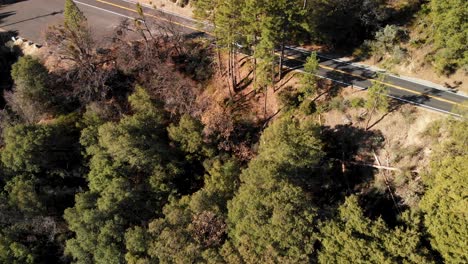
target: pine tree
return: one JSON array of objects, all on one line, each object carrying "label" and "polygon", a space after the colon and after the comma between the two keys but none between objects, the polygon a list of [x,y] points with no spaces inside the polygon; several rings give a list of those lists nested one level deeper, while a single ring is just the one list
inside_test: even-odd
[{"label": "pine tree", "polygon": [[245,35],[246,46],[251,50],[251,56],[253,75],[253,84],[255,89],[259,88],[258,87],[257,82],[257,75],[258,71],[257,67],[258,57],[262,57],[256,53],[258,53],[257,46],[261,37],[262,28],[261,26],[261,22],[264,17],[266,12],[263,0],[245,0],[245,5],[243,5],[242,14],[243,16],[242,31]]},{"label": "pine tree", "polygon": [[286,44],[291,43],[297,40],[299,33],[307,30],[306,24],[304,22],[304,17],[306,14],[305,3],[301,5],[301,0],[279,0],[269,2],[274,5],[270,9],[270,11],[273,15],[273,19],[275,22],[276,42],[275,46],[279,46],[280,50],[280,53],[278,69],[278,78],[282,79],[282,71],[284,58],[285,48]]},{"label": "pine tree", "polygon": [[372,220],[364,216],[364,212],[359,205],[357,196],[349,196],[339,210],[339,215],[332,220],[321,224],[319,239],[321,243],[321,249],[318,256],[319,263],[427,263],[432,263],[433,261],[429,256],[429,251],[423,246],[422,233],[419,229],[419,218],[405,214],[403,225],[399,225],[393,228],[389,228],[382,219]]},{"label": "pine tree", "polygon": [[309,263],[316,237],[313,223],[315,215],[315,208],[306,189],[310,190],[318,176],[315,169],[323,156],[322,145],[317,136],[318,131],[313,124],[306,122],[301,124],[296,120],[286,117],[276,121],[265,130],[260,140],[259,155],[250,162],[248,167],[241,175],[242,184],[228,207],[229,236],[236,252],[247,263],[270,262],[293,263]]},{"label": "pine tree", "polygon": [[430,10],[430,17],[432,20],[434,28],[434,40],[437,51],[435,55],[435,68],[441,73],[449,73],[459,68],[466,67],[468,66],[468,53],[466,47],[466,43],[468,43],[468,25],[467,18],[468,2],[463,0],[432,0],[429,4]]},{"label": "pine tree", "polygon": [[65,2],[64,15],[64,23],[65,27],[72,31],[78,32],[82,27],[86,25],[87,21],[86,17],[84,15],[80,9],[77,6],[73,0],[66,0]]},{"label": "pine tree", "polygon": [[192,4],[194,8],[194,16],[199,19],[206,20],[213,23],[215,21],[217,8],[218,4],[223,1],[215,0],[192,0]]},{"label": "pine tree", "polygon": [[373,84],[368,88],[367,93],[367,99],[365,105],[366,110],[367,109],[368,113],[368,117],[365,129],[369,129],[369,124],[372,118],[376,111],[381,111],[379,112],[387,113],[389,109],[389,97],[387,96],[388,92],[387,88],[383,82],[384,78],[384,75],[380,75],[375,81],[372,81]]},{"label": "pine tree", "polygon": [[[301,95],[300,101],[304,101],[309,97],[315,95],[317,92],[317,78],[315,74],[317,73],[319,67],[319,63],[316,52],[312,52],[309,56],[304,64],[304,71],[300,78],[300,84],[299,91]],[[319,95],[313,100],[315,100],[321,95]]]},{"label": "pine tree", "polygon": [[19,263],[31,264],[36,263],[34,254],[31,251],[26,245],[17,242],[10,238],[6,233],[0,232],[0,262],[4,263],[8,263],[21,264]]},{"label": "pine tree", "polygon": [[[238,165],[234,160],[218,157],[206,162],[206,170],[204,187],[191,195],[184,196],[179,199],[174,199],[164,207],[164,217],[152,220],[146,230],[135,229],[125,235],[132,238],[127,244],[133,259],[148,259],[165,263],[225,263],[220,253],[220,249],[226,239],[226,223],[227,204],[237,190],[239,170]],[[146,250],[135,250],[135,243],[141,248]]]},{"label": "pine tree", "polygon": [[8,193],[10,205],[17,208],[21,211],[29,215],[39,215],[44,208],[43,203],[35,189],[38,188],[38,179],[34,176],[19,175],[8,181],[5,187],[5,191]]},{"label": "pine tree", "polygon": [[430,235],[431,239],[431,245],[440,252],[446,263],[463,263],[468,261],[468,254],[465,250],[468,246],[466,237],[468,237],[468,218],[466,212],[468,205],[467,198],[466,180],[468,176],[468,155],[466,149],[466,145],[468,141],[468,122],[465,120],[454,120],[447,122],[445,126],[449,135],[448,139],[443,142],[434,148],[428,170],[423,176],[423,180],[427,187],[427,190],[422,199],[420,204],[421,208],[425,214],[425,224]]},{"label": "pine tree", "polygon": [[11,75],[16,84],[11,93],[7,92],[6,97],[7,102],[12,109],[14,111],[27,122],[33,123],[39,121],[47,113],[52,113],[52,106],[55,102],[54,97],[56,96],[49,87],[49,81],[48,70],[43,66],[39,60],[30,56],[24,56],[19,59],[12,67]]},{"label": "pine tree", "polygon": [[[137,87],[129,99],[133,114],[124,117],[117,122],[107,122],[103,124],[95,118],[89,118],[89,125],[82,135],[82,143],[89,158],[89,172],[87,176],[89,191],[78,194],[75,199],[75,206],[66,210],[64,217],[75,236],[67,241],[66,254],[70,256],[76,261],[86,263],[121,263],[125,261],[125,232],[144,222],[148,221],[157,215],[161,214],[163,206],[168,202],[169,195],[176,192],[174,178],[183,171],[183,162],[179,161],[177,155],[171,150],[165,125],[166,121],[164,112],[142,87]],[[135,254],[133,246],[130,250]]]},{"label": "pine tree", "polygon": [[237,59],[238,47],[241,41],[241,27],[242,23],[241,14],[242,6],[244,2],[241,0],[229,0],[225,1],[221,1],[218,6],[217,13],[214,23],[215,29],[216,42],[219,49],[228,52],[228,61],[227,69],[232,91],[235,91],[237,87],[238,67]]}]

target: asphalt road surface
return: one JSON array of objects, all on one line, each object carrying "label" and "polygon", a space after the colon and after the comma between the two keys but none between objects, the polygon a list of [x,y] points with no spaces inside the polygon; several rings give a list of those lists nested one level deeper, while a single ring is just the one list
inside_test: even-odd
[{"label": "asphalt road surface", "polygon": [[[0,0],[0,3],[6,3],[0,7],[0,28],[14,32],[23,37],[38,43],[43,43],[43,33],[49,26],[63,21],[63,14],[64,0]],[[410,103],[444,113],[450,113],[455,106],[462,107],[462,103],[468,100],[468,97],[448,91],[434,88],[417,82],[407,80],[391,75],[385,75],[383,82],[388,88],[390,96],[403,102]],[[132,19],[136,17],[135,4],[127,0],[76,0],[75,2],[87,17],[93,31],[99,40],[103,41],[112,34],[113,30],[123,18]],[[320,66],[318,73],[320,77],[327,78],[347,86],[351,85],[356,88],[365,89],[370,86],[377,76],[376,72],[372,70],[331,58],[323,54],[319,54]],[[206,37],[210,36],[211,27],[189,18],[185,18],[171,13],[166,13],[145,7],[144,12],[150,22],[160,24],[181,32],[195,36]],[[286,51],[285,66],[300,71],[305,60],[310,52],[299,48],[289,47]]]},{"label": "asphalt road surface", "polygon": [[[15,32],[22,37],[40,44],[44,42],[44,33],[49,26],[61,23],[63,22],[63,18],[64,0],[0,0],[12,4],[6,4],[0,7],[0,28],[9,31]],[[80,5],[78,6],[85,14],[94,33],[98,35],[100,39],[110,36],[114,28],[121,21],[121,17],[95,8],[90,6]],[[87,0],[90,3],[96,2]]]}]

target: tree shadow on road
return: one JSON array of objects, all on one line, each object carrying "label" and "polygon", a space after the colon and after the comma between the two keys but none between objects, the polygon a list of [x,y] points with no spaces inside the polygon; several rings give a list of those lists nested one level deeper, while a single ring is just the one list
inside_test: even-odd
[{"label": "tree shadow on road", "polygon": [[[0,25],[4,19],[8,17],[16,14],[17,13],[12,11],[9,11],[5,12],[1,12],[0,15]],[[0,8],[1,10],[1,6]]]},{"label": "tree shadow on road", "polygon": [[[8,24],[0,25],[5,27],[7,26],[10,26],[26,22],[34,20],[45,17],[59,15],[59,14],[63,14],[64,11],[62,10],[58,11],[56,11],[46,14],[37,16],[30,18],[17,21]],[[7,12],[10,13],[15,13],[13,12]]]},{"label": "tree shadow on road", "polygon": [[[0,10],[4,7],[8,5],[9,5],[25,1],[28,1],[26,0],[0,0]],[[0,21],[1,23],[1,19]]]}]

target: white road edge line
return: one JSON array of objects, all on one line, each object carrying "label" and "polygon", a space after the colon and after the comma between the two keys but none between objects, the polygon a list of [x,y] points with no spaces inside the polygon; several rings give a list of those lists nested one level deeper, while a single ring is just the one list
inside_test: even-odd
[{"label": "white road edge line", "polygon": [[[395,96],[388,94],[387,95],[388,97],[411,104],[425,108],[429,110],[433,111],[450,115],[461,118],[462,116],[458,114],[444,110],[433,107],[408,100]],[[321,78],[325,79],[338,83],[356,88],[360,90],[367,90],[367,88],[360,87],[360,86],[343,82],[326,77],[318,74],[313,74]],[[293,70],[301,72],[305,72],[303,70],[297,69],[293,69]]]},{"label": "white road edge line", "polygon": [[[433,87],[409,80],[400,77],[383,70],[381,71],[374,70],[369,68],[365,65],[361,65],[353,63],[348,62],[343,60],[331,58],[327,56],[317,54],[317,56],[327,59],[342,63],[359,68],[374,72],[381,72],[392,77],[397,78],[402,80],[426,86],[456,95],[463,97],[468,98],[466,95],[439,88]],[[141,5],[151,9],[154,9],[158,11],[172,15],[195,22],[201,23],[207,26],[212,26],[209,23],[202,21],[197,20],[192,18],[177,14],[176,13],[160,9],[156,9],[152,6],[144,3],[140,3]],[[289,49],[298,51],[304,54],[312,52],[311,51],[298,47],[288,46],[284,46]],[[133,3],[135,4],[140,2],[134,0],[120,0],[128,3]]]},{"label": "white road edge line", "polygon": [[[369,68],[372,66],[370,66],[362,65],[354,63],[339,59],[332,58],[324,55],[317,54],[318,57],[320,57],[337,62],[342,63],[358,68],[377,73],[382,73],[384,74],[392,77],[398,79],[408,82],[417,84],[422,86],[426,86],[435,89],[439,90],[459,96],[463,97],[468,98],[468,96],[445,89],[439,88],[424,84],[409,80],[388,72],[384,70],[379,71],[379,70]],[[299,47],[287,46],[285,46],[286,48],[300,52],[305,55],[310,54],[312,51],[307,50]]]},{"label": "white road edge line", "polygon": [[[394,96],[386,94],[389,96],[389,97],[406,102],[412,104],[416,105],[432,110],[460,117],[459,115],[443,110],[435,108],[432,107],[407,100]],[[74,0],[75,3],[83,5],[97,9],[106,12],[123,17],[131,19],[135,19],[136,18],[132,17],[122,14],[98,7],[78,1]],[[317,76],[323,78],[328,79],[332,81],[346,85],[351,85],[352,87],[356,87],[362,90],[365,90],[365,88],[351,84],[346,83],[328,78],[317,74],[314,74]],[[290,47],[294,50],[300,51],[304,53],[306,52]],[[343,62],[343,61],[332,59],[333,60],[344,63]],[[302,72],[304,71],[297,69],[296,69],[294,69]],[[123,1],[127,2],[131,2],[129,1],[123,0]],[[179,16],[183,18],[185,17]]]},{"label": "white road edge line", "polygon": [[148,4],[144,3],[139,3],[139,1],[133,0],[120,0],[131,4],[136,4],[138,3],[143,6],[147,8],[151,9],[164,13],[178,17],[184,19],[188,20],[195,23],[200,23],[206,26],[211,26],[209,23],[202,21],[197,20],[190,17],[185,16],[178,14],[177,13],[162,9],[156,7],[156,8]]},{"label": "white road edge line", "polygon": [[462,116],[458,114],[440,109],[439,109],[426,105],[415,102],[401,98],[392,95],[388,95],[387,93],[387,96],[392,98],[398,100],[411,104],[419,106],[430,110],[443,113],[457,117],[461,118]]},{"label": "white road edge line", "polygon": [[100,10],[106,12],[119,16],[124,17],[130,19],[136,19],[136,18],[119,13],[102,8],[92,5],[78,1],[74,0],[75,3],[83,5]]}]

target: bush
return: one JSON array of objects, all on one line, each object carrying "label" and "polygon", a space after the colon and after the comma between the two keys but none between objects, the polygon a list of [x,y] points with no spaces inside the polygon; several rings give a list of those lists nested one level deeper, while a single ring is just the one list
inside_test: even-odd
[{"label": "bush", "polygon": [[433,63],[434,68],[436,69],[438,73],[446,75],[449,75],[454,72],[458,68],[458,64],[456,62],[453,55],[450,51],[446,49],[442,49],[435,53],[434,57],[433,58],[434,62]]},{"label": "bush", "polygon": [[418,38],[420,39],[414,39],[410,41],[411,48],[412,47],[418,49],[422,47],[425,43],[426,45],[427,40],[422,38]]},{"label": "bush", "polygon": [[365,59],[369,58],[372,52],[372,49],[369,41],[364,41],[364,43],[359,47],[354,50],[352,55],[357,58],[364,59]]},{"label": "bush", "polygon": [[415,109],[411,107],[404,107],[400,112],[403,117],[403,118],[407,124],[413,124],[416,119],[415,113]]},{"label": "bush", "polygon": [[316,107],[316,113],[321,114],[322,114],[330,110],[329,105],[327,104],[318,104]]},{"label": "bush", "polygon": [[48,76],[48,72],[46,68],[42,65],[40,61],[30,56],[24,56],[19,59],[12,67],[11,74],[13,79],[17,85],[25,86],[27,95],[33,99],[42,99],[47,96],[48,96],[47,91],[46,84]]},{"label": "bush", "polygon": [[297,92],[293,91],[294,87],[288,86],[278,94],[278,99],[280,103],[283,107],[285,111],[288,111],[297,108],[300,104],[299,98]]},{"label": "bush", "polygon": [[212,50],[209,46],[209,42],[199,41],[196,40],[192,41],[188,41],[184,44],[184,48],[182,53],[172,58],[177,65],[179,70],[194,80],[203,82],[208,80],[212,77],[213,73],[213,57]]},{"label": "bush", "polygon": [[424,137],[428,137],[431,139],[438,139],[441,133],[440,131],[442,126],[442,122],[440,121],[434,121],[423,131],[421,135]]},{"label": "bush", "polygon": [[185,7],[189,2],[189,0],[179,0],[178,2],[177,0],[177,5],[181,7]]},{"label": "bush", "polygon": [[310,115],[316,112],[316,106],[315,102],[314,102],[310,100],[306,100],[302,102],[300,106],[300,111],[306,115]]},{"label": "bush", "polygon": [[405,158],[414,157],[418,156],[422,150],[422,148],[418,146],[407,146],[409,147],[404,147],[399,150],[396,151],[394,159],[394,162],[399,162]]},{"label": "bush", "polygon": [[406,55],[406,51],[398,44],[402,41],[407,40],[407,34],[404,30],[397,26],[393,25],[388,25],[376,32],[374,41],[368,41],[364,42],[364,45],[370,47],[374,56],[381,57],[388,55],[392,55],[392,63],[399,63],[405,59]]},{"label": "bush", "polygon": [[353,98],[350,100],[350,104],[352,108],[361,108],[365,106],[365,101],[364,99],[360,97],[355,97],[357,98]]},{"label": "bush", "polygon": [[406,60],[408,55],[407,50],[399,46],[395,46],[393,49],[392,53],[391,57],[392,56],[391,60],[394,64],[398,64]]},{"label": "bush", "polygon": [[25,120],[29,122],[36,122],[48,112],[49,112],[55,98],[52,92],[49,88],[48,71],[41,63],[40,61],[30,56],[24,56],[19,59],[17,63],[13,64],[11,74],[15,84],[13,91],[5,94],[5,98],[10,108]]},{"label": "bush", "polygon": [[346,110],[349,105],[349,101],[345,100],[343,97],[339,96],[338,97],[334,97],[328,104],[329,105],[329,109],[333,109],[343,112]]}]

